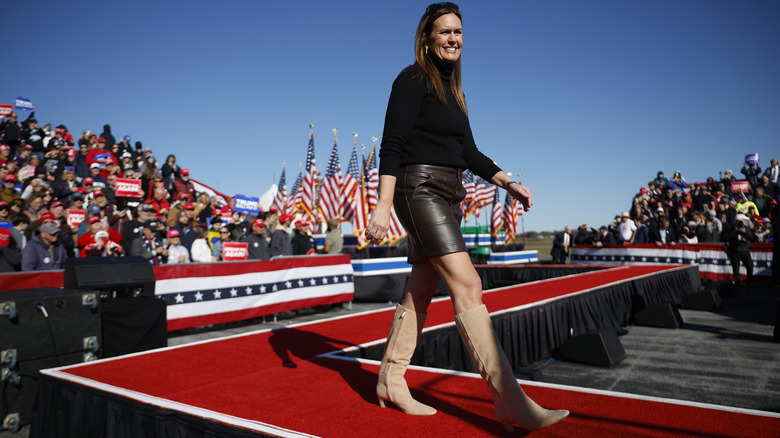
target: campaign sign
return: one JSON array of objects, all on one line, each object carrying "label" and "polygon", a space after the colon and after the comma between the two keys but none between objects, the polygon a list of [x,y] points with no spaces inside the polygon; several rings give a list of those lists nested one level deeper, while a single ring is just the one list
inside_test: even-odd
[{"label": "campaign sign", "polygon": [[67,224],[74,229],[78,228],[80,224],[85,220],[86,210],[76,209],[68,209],[65,211]]},{"label": "campaign sign", "polygon": [[13,106],[9,104],[0,104],[0,118],[4,118],[9,116],[13,111]]},{"label": "campaign sign", "polygon": [[745,193],[749,191],[749,182],[745,180],[746,181],[732,181],[731,185],[731,189],[732,193]]},{"label": "campaign sign", "polygon": [[112,155],[109,151],[104,153],[93,156],[94,160],[100,163],[103,163],[112,162]]},{"label": "campaign sign", "polygon": [[17,97],[15,101],[15,106],[14,104],[15,109],[20,110],[29,111],[33,111],[35,110],[35,106],[33,105],[29,99],[26,99],[21,97]]},{"label": "campaign sign", "polygon": [[223,211],[220,216],[223,224],[230,223],[232,220],[232,212],[228,211]]},{"label": "campaign sign", "polygon": [[248,242],[223,242],[222,257],[223,261],[238,261],[247,260],[248,252]]},{"label": "campaign sign", "polygon": [[759,154],[757,153],[753,153],[755,154],[750,154],[745,156],[745,163],[750,164],[757,164],[759,161]]},{"label": "campaign sign", "polygon": [[4,229],[0,229],[0,247],[8,247],[11,239],[11,231],[8,229],[2,228]]},{"label": "campaign sign", "polygon": [[249,197],[239,194],[235,194],[235,200],[234,211],[241,213],[254,214],[259,214],[259,198],[255,197]]},{"label": "campaign sign", "polygon": [[13,223],[8,221],[0,221],[0,229],[10,229],[13,227]]},{"label": "campaign sign", "polygon": [[141,196],[142,184],[141,180],[121,178],[117,178],[115,187],[115,197],[133,197],[140,198]]}]

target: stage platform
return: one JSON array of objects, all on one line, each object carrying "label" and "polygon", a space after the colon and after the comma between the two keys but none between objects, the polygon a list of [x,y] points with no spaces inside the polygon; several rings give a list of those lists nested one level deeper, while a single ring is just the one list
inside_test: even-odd
[{"label": "stage platform", "polygon": [[[478,375],[438,368],[412,367],[406,376],[416,398],[440,410],[434,417],[414,417],[377,406],[374,392],[378,362],[341,353],[372,349],[384,341],[394,308],[375,311],[165,349],[42,372],[38,404],[30,437],[84,436],[146,437],[179,436],[489,436],[505,434],[493,415],[491,397]],[[698,277],[695,267],[644,266],[608,268],[493,290],[483,296],[504,343],[535,334],[533,351],[508,351],[515,362],[536,361],[573,334],[608,326],[624,326],[630,318],[634,301],[641,297],[642,302],[677,301],[692,290]],[[545,407],[570,409],[572,417],[534,436],[777,436],[780,425],[778,414],[533,382],[522,382],[528,393]],[[437,299],[431,306],[424,336],[434,338],[453,329],[451,304],[448,299]],[[443,357],[426,343],[424,349],[434,357]]]}]

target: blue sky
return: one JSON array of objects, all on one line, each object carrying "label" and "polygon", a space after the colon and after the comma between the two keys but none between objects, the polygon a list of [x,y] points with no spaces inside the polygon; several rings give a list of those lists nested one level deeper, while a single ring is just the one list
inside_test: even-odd
[{"label": "blue sky", "polygon": [[[309,126],[313,122],[317,162],[325,167],[333,142],[332,129],[338,128],[341,166],[347,168],[354,131],[359,145],[371,146],[371,136],[381,137],[390,85],[401,69],[413,61],[413,34],[428,2],[406,1],[271,2],[226,0],[221,2],[125,2],[45,1],[7,2],[0,18],[5,52],[0,90],[0,103],[11,103],[19,95],[35,103],[40,123],[66,124],[75,135],[87,129],[100,132],[108,122],[118,138],[126,134],[152,148],[160,161],[171,152],[195,178],[224,192],[258,196],[277,181],[286,160],[288,180],[293,180],[306,154]],[[551,230],[584,223],[598,227],[629,206],[632,196],[661,169],[669,176],[678,168],[688,181],[702,181],[728,168],[738,174],[746,153],[759,153],[763,167],[780,152],[780,3],[775,1],[691,0],[615,1],[607,0],[562,0],[554,1],[459,1],[464,21],[463,82],[476,143],[506,171],[521,175],[534,194],[534,208],[525,218],[525,230]]]}]

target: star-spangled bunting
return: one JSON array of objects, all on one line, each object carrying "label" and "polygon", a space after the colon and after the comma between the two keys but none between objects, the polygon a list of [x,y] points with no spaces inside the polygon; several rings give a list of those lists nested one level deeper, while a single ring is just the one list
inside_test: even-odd
[{"label": "star-spangled bunting", "polygon": [[353,275],[349,274],[342,274],[338,275],[328,275],[312,277],[305,277],[270,283],[231,287],[230,289],[223,288],[170,293],[158,295],[158,298],[164,299],[169,306],[173,305],[221,300],[226,300],[251,296],[304,288],[330,285],[336,283],[347,283],[355,281]]}]

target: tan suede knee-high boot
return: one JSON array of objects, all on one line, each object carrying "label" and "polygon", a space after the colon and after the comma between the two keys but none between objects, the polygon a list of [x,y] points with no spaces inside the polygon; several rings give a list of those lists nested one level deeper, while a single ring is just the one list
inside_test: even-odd
[{"label": "tan suede knee-high boot", "polygon": [[490,321],[490,317],[485,306],[481,305],[456,315],[455,319],[458,330],[475,364],[489,388],[494,400],[495,409],[498,419],[509,432],[514,431],[513,424],[519,425],[528,430],[536,430],[554,424],[569,415],[568,410],[550,410],[544,409],[527,396],[517,382],[507,358],[497,339]]},{"label": "tan suede knee-high boot", "polygon": [[385,349],[380,367],[377,388],[377,394],[380,406],[385,407],[385,401],[391,402],[404,412],[411,415],[432,415],[436,413],[435,409],[413,399],[403,376],[414,352],[427,314],[413,311],[405,308],[398,304],[389,332]]}]

